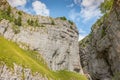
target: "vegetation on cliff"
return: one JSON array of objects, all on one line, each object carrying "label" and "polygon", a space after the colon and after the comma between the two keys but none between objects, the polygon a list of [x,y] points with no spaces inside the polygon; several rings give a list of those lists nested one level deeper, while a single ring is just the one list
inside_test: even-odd
[{"label": "vegetation on cliff", "polygon": [[104,2],[100,5],[100,9],[102,13],[106,13],[110,12],[111,8],[112,10],[113,2],[115,0],[104,0]]}]

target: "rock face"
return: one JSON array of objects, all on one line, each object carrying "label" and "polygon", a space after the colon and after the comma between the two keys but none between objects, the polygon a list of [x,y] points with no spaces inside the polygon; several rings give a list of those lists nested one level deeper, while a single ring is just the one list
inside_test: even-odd
[{"label": "rock face", "polygon": [[84,39],[80,42],[80,52],[81,62],[83,69],[86,74],[90,74],[93,80],[112,80],[113,77],[115,77],[115,80],[120,80],[120,74],[119,76],[120,70],[120,0],[114,0],[114,3],[113,8],[109,16],[102,21],[101,22],[98,26],[98,23],[97,23],[93,26],[91,34]]},{"label": "rock face", "polygon": [[7,10],[5,9],[9,7],[9,6],[8,2],[5,0],[1,0],[0,3],[0,9],[5,10]]},{"label": "rock face", "polygon": [[12,69],[9,68],[4,64],[0,66],[0,80],[48,80],[47,77],[44,76],[44,77],[38,73],[32,74],[32,71],[29,69],[25,69],[22,67],[15,64],[14,63],[14,68]]},{"label": "rock face", "polygon": [[[12,40],[18,43],[19,43],[22,48],[29,49],[37,51],[42,54],[45,59],[47,62],[50,68],[54,69],[52,70],[56,70],[67,69],[73,71],[78,69],[80,72],[80,66],[79,59],[80,61],[79,55],[78,38],[78,33],[73,29],[69,29],[70,25],[66,23],[64,23],[57,25],[54,26],[48,25],[47,24],[45,28],[37,28],[35,31],[33,27],[25,28],[21,27],[20,30],[21,31],[17,34],[14,33],[11,27],[10,23],[5,20],[2,20],[0,24],[1,31],[0,32],[5,37],[8,39]],[[75,29],[75,26],[71,26],[74,27]]]},{"label": "rock face", "polygon": [[[0,34],[4,36],[6,38],[15,42],[19,44],[21,48],[34,50],[35,51],[39,52],[44,58],[48,64],[49,67],[53,70],[59,70],[66,69],[71,71],[82,72],[82,71],[79,60],[80,60],[79,53],[78,36],[78,32],[76,26],[68,21],[67,20],[55,19],[49,17],[37,16],[31,16],[27,14],[23,13],[21,14],[16,11],[18,10],[12,9],[11,14],[14,14],[14,18],[18,18],[20,16],[22,19],[22,25],[20,26],[15,27],[14,23],[9,21],[9,20],[2,19],[0,22]],[[33,20],[33,21],[37,20],[39,25],[40,25],[39,27],[35,27],[35,26],[28,25],[28,20]],[[19,32],[16,32],[17,31]]]}]

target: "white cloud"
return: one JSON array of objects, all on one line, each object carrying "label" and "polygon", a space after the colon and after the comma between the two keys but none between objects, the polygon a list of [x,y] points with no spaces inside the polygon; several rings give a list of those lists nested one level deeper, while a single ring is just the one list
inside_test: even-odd
[{"label": "white cloud", "polygon": [[79,34],[80,32],[79,37],[79,41],[86,37],[87,34],[85,33],[87,32],[81,29],[79,29]]},{"label": "white cloud", "polygon": [[74,0],[75,5],[76,4],[79,4],[80,5],[82,0]]},{"label": "white cloud", "polygon": [[69,5],[66,6],[70,8],[71,8],[75,5],[73,3]]},{"label": "white cloud", "polygon": [[8,0],[9,4],[14,7],[23,6],[25,5],[27,1],[25,0]]},{"label": "white cloud", "polygon": [[84,20],[83,19],[84,22],[89,20],[95,17],[97,17],[101,16],[101,13],[99,9],[90,9],[84,8],[86,9],[82,9],[80,13],[82,16],[81,16]]},{"label": "white cloud", "polygon": [[29,14],[33,14],[34,12],[32,8],[31,7],[29,8],[24,7],[26,6],[22,6],[18,7],[18,9],[23,11]]},{"label": "white cloud", "polygon": [[93,18],[97,18],[97,17],[101,16],[101,11],[100,13],[99,7],[102,2],[104,2],[104,0],[74,0],[74,4],[76,4],[80,6],[81,10],[79,12],[75,12],[75,10],[71,10],[70,15],[69,13],[69,17],[73,20],[78,20],[78,16],[79,17],[83,19],[83,22],[85,22]]},{"label": "white cloud", "polygon": [[32,3],[33,10],[35,11],[37,15],[48,16],[49,16],[49,9],[47,9],[46,5],[43,3],[39,1],[36,1]]},{"label": "white cloud", "polygon": [[79,33],[82,34],[86,34],[86,31],[82,30],[84,29],[79,29]]},{"label": "white cloud", "polygon": [[80,13],[75,11],[75,9],[72,9],[69,13],[69,15],[68,15],[70,18],[71,19],[74,21],[77,20],[79,20]]},{"label": "white cloud", "polygon": [[84,31],[84,30],[80,28],[79,31],[79,41],[86,37],[87,35],[86,31]]},{"label": "white cloud", "polygon": [[105,0],[83,0],[81,4],[82,8],[80,14],[81,14],[83,19],[85,20],[83,21],[86,21],[92,18],[101,16],[101,13],[98,7],[100,6],[100,4]]},{"label": "white cloud", "polygon": [[83,40],[81,39],[85,38],[86,35],[81,35],[80,33],[79,38],[79,40],[77,41]]}]

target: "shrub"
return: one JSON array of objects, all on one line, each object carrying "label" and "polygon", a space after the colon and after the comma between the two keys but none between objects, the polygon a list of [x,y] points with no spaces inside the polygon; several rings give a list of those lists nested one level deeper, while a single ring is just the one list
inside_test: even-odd
[{"label": "shrub", "polygon": [[21,31],[20,30],[19,26],[15,25],[13,25],[12,28],[14,33],[17,34]]},{"label": "shrub", "polygon": [[6,12],[8,16],[9,15],[10,16],[11,11],[11,7],[9,6]]},{"label": "shrub", "polygon": [[19,13],[17,14],[22,15],[22,12],[20,11],[17,12]]},{"label": "shrub", "polygon": [[60,17],[61,20],[67,20],[67,18],[63,16],[64,17]]},{"label": "shrub", "polygon": [[55,23],[53,19],[51,19],[51,24],[54,25],[55,25]]},{"label": "shrub", "polygon": [[31,23],[29,18],[27,21],[28,25],[32,24]]},{"label": "shrub", "polygon": [[34,26],[33,25],[33,20],[28,19],[27,21],[28,25]]},{"label": "shrub", "polygon": [[37,19],[36,19],[34,23],[34,26],[38,26],[39,28],[39,23]]},{"label": "shrub", "polygon": [[100,9],[102,13],[105,13],[110,12],[111,8],[112,10],[113,2],[115,0],[104,0],[104,2],[100,5]]},{"label": "shrub", "polygon": [[103,28],[101,32],[101,37],[103,38],[106,34],[105,30]]},{"label": "shrub", "polygon": [[0,20],[5,19],[10,21],[10,22],[14,21],[14,17],[15,16],[11,15],[10,16],[11,8],[8,8],[7,11],[3,10],[0,10]]},{"label": "shrub", "polygon": [[120,73],[115,73],[115,74],[112,80],[120,80]]},{"label": "shrub", "polygon": [[16,25],[21,26],[22,24],[22,20],[20,15],[17,20],[16,18],[14,22],[15,24]]},{"label": "shrub", "polygon": [[28,19],[27,21],[28,25],[34,26],[35,27],[39,27],[40,26],[38,20],[36,19],[35,21]]},{"label": "shrub", "polygon": [[74,24],[73,21],[69,20],[68,21],[72,26]]}]

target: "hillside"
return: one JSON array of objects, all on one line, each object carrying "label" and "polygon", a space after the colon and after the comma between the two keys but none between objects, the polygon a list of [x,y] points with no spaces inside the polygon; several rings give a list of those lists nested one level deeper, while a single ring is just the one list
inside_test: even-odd
[{"label": "hillside", "polygon": [[[78,37],[79,37],[78,31],[75,24],[64,17],[60,17],[55,19],[50,17],[46,17],[38,15],[37,16],[33,15],[30,15],[11,7],[6,1],[7,0],[2,0],[4,4],[2,5],[0,5],[0,34],[4,36],[7,39],[11,40],[15,42],[22,48],[28,50],[32,50],[36,51],[40,54],[42,55],[48,65],[49,68],[53,70],[62,70],[66,69],[70,71],[73,71],[78,72],[83,74],[82,71],[82,69],[79,60],[80,60],[79,53]],[[3,9],[6,8],[5,10]]]},{"label": "hillside", "polygon": [[[78,32],[76,27],[74,23],[73,22],[68,20],[64,17],[60,17],[55,19],[50,17],[39,16],[31,15],[27,14],[22,11],[17,10],[16,8],[12,8],[6,0],[1,0],[0,3],[0,80],[86,80],[86,79],[82,72],[81,66],[79,60],[80,60],[79,55],[78,36]],[[81,74],[81,75],[77,73],[76,72],[82,73]]]},{"label": "hillside", "polygon": [[15,79],[20,80],[32,80],[30,79],[35,80],[74,80],[72,79],[77,80],[86,80],[86,78],[82,75],[75,73],[67,71],[63,71],[65,70],[55,72],[51,71],[47,66],[46,62],[43,59],[37,52],[31,51],[27,51],[22,49],[18,47],[18,45],[13,42],[7,40],[0,36],[0,79],[3,80],[17,80]]}]

